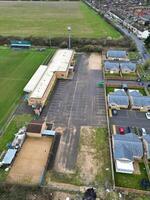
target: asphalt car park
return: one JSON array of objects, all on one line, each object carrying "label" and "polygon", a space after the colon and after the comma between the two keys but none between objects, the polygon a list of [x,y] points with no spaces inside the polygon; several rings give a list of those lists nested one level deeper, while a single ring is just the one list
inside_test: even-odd
[{"label": "asphalt car park", "polygon": [[73,170],[75,166],[77,156],[79,139],[80,135],[80,127],[83,126],[106,127],[106,115],[105,108],[104,89],[97,86],[97,83],[102,80],[102,72],[99,67],[99,69],[91,69],[88,67],[90,55],[86,54],[79,54],[77,57],[77,62],[75,68],[75,72],[73,80],[58,80],[53,92],[50,96],[46,106],[43,111],[42,116],[47,116],[47,121],[54,124],[55,128],[58,128],[63,130],[54,164],[55,170],[62,172],[66,170]]},{"label": "asphalt car park", "polygon": [[111,125],[115,125],[121,127],[133,127],[144,128],[148,130],[150,134],[150,120],[146,118],[145,112],[136,111],[130,110],[118,110],[118,111],[117,115],[112,115],[114,116],[110,117],[110,123]]}]

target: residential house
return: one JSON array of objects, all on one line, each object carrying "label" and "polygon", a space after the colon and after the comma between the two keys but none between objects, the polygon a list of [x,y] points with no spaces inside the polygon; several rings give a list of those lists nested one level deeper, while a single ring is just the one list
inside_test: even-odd
[{"label": "residential house", "polygon": [[108,50],[106,55],[107,59],[112,60],[128,60],[127,56],[127,52],[122,50]]},{"label": "residential house", "polygon": [[123,75],[124,74],[135,73],[136,71],[136,64],[132,62],[123,62],[121,63],[120,64],[120,69]]},{"label": "residential house", "polygon": [[135,90],[130,90],[128,91],[129,93],[131,108],[134,109],[140,110],[142,111],[146,111],[150,110],[150,96],[144,96],[137,90],[133,91]]},{"label": "residential house", "polygon": [[117,62],[105,61],[104,64],[104,69],[106,73],[109,73],[114,74],[112,73],[116,74],[119,74],[119,63]]},{"label": "residential house", "polygon": [[148,134],[147,134],[143,136],[143,141],[146,153],[147,157],[147,159],[150,159],[150,135]]},{"label": "residential house", "polygon": [[108,106],[111,108],[119,109],[122,108],[128,108],[129,104],[129,100],[127,95],[125,91],[123,90],[125,89],[115,89],[114,92],[108,94]]},{"label": "residential house", "polygon": [[134,171],[134,161],[142,159],[143,155],[143,147],[142,142],[138,137],[138,136],[132,133],[130,133],[123,135],[117,134],[112,136],[113,150],[114,161],[115,163],[116,172],[132,174]]}]

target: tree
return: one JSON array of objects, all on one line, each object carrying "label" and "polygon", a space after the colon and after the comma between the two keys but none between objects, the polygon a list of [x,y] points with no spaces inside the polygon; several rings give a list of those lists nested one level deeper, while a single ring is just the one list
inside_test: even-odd
[{"label": "tree", "polygon": [[143,65],[144,70],[148,70],[150,67],[150,59],[148,59],[148,61],[147,59]]},{"label": "tree", "polygon": [[146,38],[144,42],[147,47],[150,47],[150,34],[147,38],[147,40]]}]

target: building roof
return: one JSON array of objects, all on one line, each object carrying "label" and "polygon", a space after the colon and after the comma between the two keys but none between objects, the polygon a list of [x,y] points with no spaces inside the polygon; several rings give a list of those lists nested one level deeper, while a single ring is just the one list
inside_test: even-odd
[{"label": "building roof", "polygon": [[130,96],[138,97],[143,96],[139,91],[140,90],[133,90],[129,89],[128,92]]},{"label": "building roof", "polygon": [[134,157],[142,157],[143,155],[143,148],[141,140],[138,137],[138,136],[132,133],[127,133],[129,134],[121,135],[119,134],[113,135],[114,147],[114,158],[117,160],[125,160],[123,159],[132,160],[130,161],[134,160]]},{"label": "building roof", "polygon": [[34,74],[27,84],[24,89],[24,91],[28,93],[33,92],[33,91],[39,82],[45,72],[47,68],[47,66],[45,65],[40,65],[39,67]]},{"label": "building roof", "polygon": [[148,134],[147,134],[143,136],[143,139],[147,142],[148,146],[148,152],[150,156],[150,135]]},{"label": "building roof", "polygon": [[129,100],[127,95],[123,89],[117,89],[112,93],[108,94],[108,101],[109,105],[116,106],[114,105],[124,106],[128,106],[129,104]]},{"label": "building roof", "polygon": [[15,149],[8,149],[2,161],[3,164],[7,164],[7,165],[11,164],[17,152],[17,150]]},{"label": "building roof", "polygon": [[20,40],[11,40],[11,46],[25,47],[30,47],[31,46],[31,42],[30,41]]},{"label": "building roof", "polygon": [[32,93],[31,92],[30,98],[42,98],[46,90],[54,75],[53,71],[52,73],[51,70],[48,66],[48,68],[40,80],[35,89]]},{"label": "building roof", "polygon": [[42,135],[49,136],[55,136],[56,132],[52,130],[44,130],[42,133]]},{"label": "building roof", "polygon": [[105,70],[111,70],[109,71],[113,70],[111,71],[115,70],[119,70],[119,63],[117,62],[106,61],[105,60],[104,65]]},{"label": "building roof", "polygon": [[122,70],[126,70],[124,69],[129,70],[134,72],[136,69],[136,64],[132,62],[122,62],[120,63],[120,67]]},{"label": "building roof", "polygon": [[133,106],[142,107],[149,107],[150,109],[150,96],[133,96],[129,97],[131,98],[131,103]]},{"label": "building roof", "polygon": [[107,57],[120,58],[126,58],[127,54],[127,52],[126,51],[116,50],[110,50],[108,51],[107,52]]},{"label": "building roof", "polygon": [[116,160],[116,170],[117,172],[128,173],[132,173],[134,171],[133,162],[131,161],[126,161]]},{"label": "building roof", "polygon": [[32,122],[28,124],[27,128],[27,132],[34,133],[41,133],[42,128],[43,124],[43,121],[32,121]]},{"label": "building roof", "polygon": [[51,70],[52,72],[59,71],[66,71],[68,68],[74,52],[73,50],[65,49],[59,49],[61,50],[57,50],[57,51],[52,59],[48,65],[48,66]]}]

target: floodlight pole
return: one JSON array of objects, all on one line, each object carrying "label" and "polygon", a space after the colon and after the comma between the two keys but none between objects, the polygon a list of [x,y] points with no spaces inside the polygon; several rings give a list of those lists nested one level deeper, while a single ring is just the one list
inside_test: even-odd
[{"label": "floodlight pole", "polygon": [[69,36],[68,34],[68,47],[70,50],[71,46],[71,26],[68,26],[67,28]]}]

